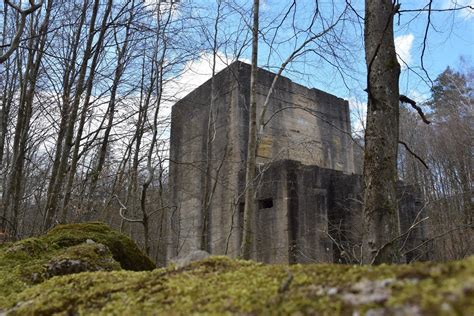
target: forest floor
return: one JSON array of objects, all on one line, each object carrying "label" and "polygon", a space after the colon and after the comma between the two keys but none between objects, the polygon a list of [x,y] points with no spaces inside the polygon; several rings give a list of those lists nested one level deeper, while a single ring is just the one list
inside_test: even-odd
[{"label": "forest floor", "polygon": [[368,266],[329,264],[291,265],[270,265],[221,257],[210,257],[181,268],[171,265],[166,268],[155,269],[153,264],[128,237],[120,234],[99,223],[60,225],[44,236],[0,245],[0,315],[164,315],[215,314],[268,315],[474,315],[474,257],[447,263],[419,263],[407,265],[390,265]]}]

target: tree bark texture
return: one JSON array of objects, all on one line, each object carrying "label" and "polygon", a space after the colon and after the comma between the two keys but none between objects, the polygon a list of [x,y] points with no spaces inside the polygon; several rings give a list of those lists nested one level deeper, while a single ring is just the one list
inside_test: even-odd
[{"label": "tree bark texture", "polygon": [[393,24],[393,17],[397,10],[397,6],[390,0],[377,1],[365,0],[365,46],[367,70],[367,87],[368,95],[367,124],[365,134],[364,170],[364,205],[363,209],[365,230],[363,243],[365,263],[377,264],[389,262],[396,262],[400,259],[397,254],[397,237],[400,233],[396,192],[397,186],[397,158],[399,131],[399,82],[400,66],[397,60],[394,43]]}]

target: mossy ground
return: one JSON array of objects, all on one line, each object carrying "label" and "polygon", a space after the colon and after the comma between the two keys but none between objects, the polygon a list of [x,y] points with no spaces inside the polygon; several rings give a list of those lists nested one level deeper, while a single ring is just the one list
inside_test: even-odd
[{"label": "mossy ground", "polygon": [[[140,271],[154,269],[155,265],[150,259],[141,252],[131,239],[110,229],[107,225],[100,223],[84,223],[78,224],[60,225],[54,228],[45,235],[37,238],[31,238],[12,243],[3,244],[0,250],[0,307],[5,306],[12,296],[51,277],[56,273],[63,274],[82,271],[92,271],[103,270],[107,271],[123,269]],[[69,265],[65,272],[60,272],[61,264]],[[71,263],[76,264],[71,269]]]},{"label": "mossy ground", "polygon": [[267,265],[246,261],[233,260],[223,257],[212,257],[180,269],[173,267],[146,272],[119,271],[103,272],[89,272],[53,278],[11,297],[6,307],[11,315],[44,315],[59,314],[68,315],[85,314],[108,315],[163,315],[216,314],[285,315],[290,314],[351,315],[355,312],[379,311],[379,315],[474,315],[474,256],[461,261],[441,264],[425,263],[406,265],[355,266],[326,264],[316,265]]}]

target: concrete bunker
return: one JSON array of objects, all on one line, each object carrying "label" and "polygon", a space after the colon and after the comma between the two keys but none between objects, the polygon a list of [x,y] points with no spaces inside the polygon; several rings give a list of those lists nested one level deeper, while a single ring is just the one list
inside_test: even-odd
[{"label": "concrete bunker", "polygon": [[[317,89],[309,89],[284,77],[280,77],[270,101],[267,114],[271,119],[263,132],[257,153],[258,170],[260,174],[257,188],[253,251],[253,259],[270,263],[325,262],[350,262],[351,258],[343,249],[360,243],[363,229],[361,218],[361,198],[362,188],[361,175],[356,173],[350,127],[349,106],[347,101]],[[215,133],[210,158],[212,175],[217,182],[207,214],[203,214],[202,208],[205,185],[204,169],[206,153],[206,140],[209,112],[211,81],[206,82],[177,103],[172,109],[170,163],[170,179],[171,203],[177,208],[167,216],[167,247],[166,260],[202,248],[204,218],[206,215],[208,225],[205,249],[212,254],[220,254],[234,257],[238,255],[242,238],[245,178],[245,164],[248,135],[248,116],[250,65],[236,61],[216,75],[217,87],[215,105],[218,110],[215,119]],[[419,197],[411,191],[402,189],[400,215],[402,227],[410,224],[419,210]],[[262,106],[274,76],[271,72],[258,69],[257,106]],[[411,243],[423,238],[423,232],[419,232],[410,235]]]}]

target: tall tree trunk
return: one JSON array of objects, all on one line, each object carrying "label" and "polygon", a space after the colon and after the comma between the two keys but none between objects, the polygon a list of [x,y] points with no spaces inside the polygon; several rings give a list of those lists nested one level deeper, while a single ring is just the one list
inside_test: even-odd
[{"label": "tall tree trunk", "polygon": [[365,0],[365,46],[367,70],[367,85],[368,96],[367,125],[365,133],[364,170],[364,205],[363,210],[365,229],[363,244],[364,248],[364,262],[376,264],[388,262],[395,262],[399,261],[397,241],[400,231],[399,225],[397,195],[397,156],[399,132],[399,80],[400,68],[395,52],[393,28],[393,18],[398,8],[391,0],[372,1]]},{"label": "tall tree trunk", "polygon": [[156,106],[153,118],[152,126],[152,136],[150,144],[147,154],[147,172],[148,174],[146,179],[142,185],[140,197],[140,207],[142,215],[142,220],[144,232],[144,242],[145,250],[148,255],[150,254],[149,237],[149,214],[146,208],[147,191],[154,178],[155,167],[153,165],[153,155],[158,138],[158,121],[163,93],[163,78],[165,64],[166,60],[165,59],[168,47],[166,35],[167,27],[171,20],[171,14],[172,10],[169,10],[168,15],[162,26],[160,24],[160,11],[158,8],[157,19],[158,23],[157,36],[157,46],[161,35],[162,43],[162,50],[160,58],[156,62],[156,71],[157,71],[155,83],[156,99]]},{"label": "tall tree trunk", "polygon": [[73,153],[69,170],[69,175],[66,186],[60,219],[63,224],[66,220],[68,211],[68,206],[71,195],[78,163],[79,159],[79,152],[83,130],[86,122],[87,114],[93,87],[95,74],[99,59],[99,57],[103,49],[104,38],[108,28],[107,27],[108,19],[112,9],[112,0],[108,0],[100,28],[99,36],[95,45],[95,50],[90,68],[89,77],[86,84],[86,92],[84,98],[84,104],[82,109],[77,132],[74,144]]},{"label": "tall tree trunk", "polygon": [[[15,83],[17,75],[16,77],[15,61],[7,61],[0,66],[0,89],[3,90],[1,99],[0,110],[0,171],[3,176],[3,160],[5,141],[11,105],[13,101]],[[0,55],[3,55],[4,47],[6,47],[7,37],[6,38],[8,20],[7,18],[9,5],[4,1],[4,12],[2,32],[3,36],[1,42],[0,51]],[[19,23],[17,17],[17,24]]]},{"label": "tall tree trunk", "polygon": [[118,54],[117,59],[117,65],[115,71],[107,114],[108,116],[108,120],[103,139],[100,146],[99,153],[96,166],[92,172],[91,182],[88,196],[87,211],[92,207],[93,198],[99,178],[101,174],[105,161],[109,145],[110,132],[111,132],[113,126],[115,111],[116,100],[118,88],[127,60],[128,46],[130,34],[130,27],[134,16],[133,11],[135,6],[134,1],[132,1],[129,18],[126,25],[126,35],[122,47],[118,42],[117,45]]},{"label": "tall tree trunk", "polygon": [[35,21],[32,19],[30,23],[30,30],[31,38],[28,45],[28,59],[27,66],[25,70],[25,77],[21,88],[20,99],[17,122],[14,139],[13,150],[13,163],[8,186],[6,199],[10,209],[11,217],[11,221],[16,228],[17,226],[19,209],[22,201],[24,178],[24,171],[26,155],[28,144],[29,132],[31,125],[31,119],[33,111],[33,102],[37,81],[47,37],[47,32],[50,14],[52,7],[52,0],[48,2],[44,19],[37,34],[35,28]]},{"label": "tall tree trunk", "polygon": [[[212,148],[215,132],[215,123],[217,119],[217,116],[214,110],[216,95],[215,71],[216,73],[217,45],[218,28],[221,10],[221,1],[218,1],[217,6],[217,15],[214,23],[213,46],[212,74],[211,81],[211,88],[210,103],[208,117],[207,135],[206,144],[206,155],[205,178],[204,193],[202,199],[202,216],[201,214],[202,221],[201,242],[200,249],[210,252],[209,236],[210,206],[212,199],[211,186],[212,188]],[[217,183],[217,178],[215,180]]]},{"label": "tall tree trunk", "polygon": [[[97,13],[98,15],[100,0],[95,0],[93,6],[91,17],[89,24],[88,36],[84,51],[82,63],[79,72],[79,76],[77,82],[75,95],[67,119],[67,126],[64,137],[64,142],[62,147],[61,156],[56,170],[53,170],[56,174],[55,178],[52,177],[50,185],[48,189],[48,196],[45,211],[45,217],[43,226],[43,230],[46,230],[50,228],[56,215],[57,215],[59,199],[64,180],[67,173],[67,168],[68,158],[73,144],[74,128],[77,117],[82,94],[85,89],[85,81],[88,62],[91,56],[92,50],[92,46],[95,32]],[[88,6],[84,6],[85,10]]]},{"label": "tall tree trunk", "polygon": [[253,35],[252,46],[251,76],[250,83],[249,127],[247,152],[246,171],[246,187],[245,196],[244,217],[243,234],[240,255],[243,259],[250,259],[251,255],[252,243],[253,238],[252,233],[253,220],[255,215],[255,186],[256,164],[257,130],[257,105],[256,101],[257,93],[257,73],[258,43],[259,21],[259,0],[254,0],[253,9],[253,27],[252,31]]},{"label": "tall tree trunk", "polygon": [[136,210],[135,203],[138,199],[138,169],[140,161],[140,150],[142,147],[142,140],[144,136],[146,127],[144,126],[148,120],[148,112],[155,83],[157,78],[154,61],[152,62],[150,76],[150,82],[145,91],[145,55],[144,57],[142,67],[141,90],[138,117],[134,136],[135,142],[135,146],[130,173],[130,177],[127,201],[131,200],[134,207],[131,209]]},{"label": "tall tree trunk", "polygon": [[[60,109],[61,116],[55,149],[55,154],[52,167],[51,175],[47,191],[47,203],[53,202],[52,201],[56,181],[59,179],[59,169],[62,157],[63,146],[65,146],[64,141],[68,124],[69,114],[72,109],[70,100],[71,92],[76,74],[76,67],[79,50],[79,46],[81,38],[81,30],[84,25],[86,18],[88,5],[88,1],[84,1],[79,22],[75,30],[75,36],[69,48],[68,60],[65,66],[63,78],[63,90],[61,98],[62,103]],[[47,212],[48,217],[52,212]]]}]

